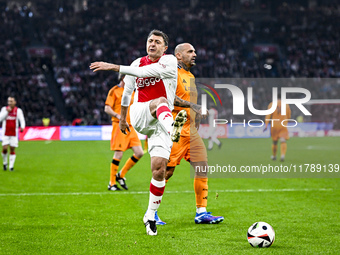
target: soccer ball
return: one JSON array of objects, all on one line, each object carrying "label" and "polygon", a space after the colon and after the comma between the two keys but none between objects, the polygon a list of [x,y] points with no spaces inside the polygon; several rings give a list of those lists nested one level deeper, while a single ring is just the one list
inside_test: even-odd
[{"label": "soccer ball", "polygon": [[257,247],[261,248],[266,247],[270,247],[273,243],[275,239],[275,233],[273,228],[268,223],[264,222],[257,222],[250,226],[248,230],[247,235],[248,241],[252,247]]}]

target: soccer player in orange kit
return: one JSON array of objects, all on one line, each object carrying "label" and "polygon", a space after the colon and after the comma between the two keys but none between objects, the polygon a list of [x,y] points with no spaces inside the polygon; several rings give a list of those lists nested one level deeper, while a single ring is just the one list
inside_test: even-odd
[{"label": "soccer player in orange kit", "polygon": [[[121,100],[124,89],[124,80],[125,75],[119,74],[119,84],[110,89],[105,104],[105,111],[108,115],[112,117],[112,125],[111,146],[111,150],[115,151],[111,164],[110,171],[110,182],[107,190],[115,191],[120,189],[116,184],[117,180],[120,186],[126,190],[128,189],[126,182],[125,175],[138,161],[143,155],[143,150],[141,146],[141,143],[136,132],[130,123],[130,117],[128,112],[127,120],[131,131],[126,136],[120,131],[119,124],[121,108]],[[124,152],[130,148],[134,151],[134,155],[129,158],[119,173],[117,173],[119,166],[119,164]],[[133,103],[133,96],[131,101]]]},{"label": "soccer player in orange kit", "polygon": [[[269,122],[271,122],[271,137],[273,142],[272,145],[272,154],[271,158],[272,160],[276,160],[277,149],[278,145],[278,140],[280,140],[280,160],[283,162],[285,159],[285,157],[287,149],[287,141],[289,138],[289,133],[287,127],[283,126],[282,123],[283,120],[290,119],[291,115],[291,111],[289,105],[286,105],[286,115],[282,115],[281,112],[281,100],[278,100],[277,105],[277,107],[273,113],[266,116],[265,121],[265,126],[264,131],[266,131],[268,127]],[[268,107],[269,110],[272,106],[272,102],[271,102]],[[279,97],[280,99],[280,94]]]},{"label": "soccer player in orange kit", "polygon": [[[188,118],[183,127],[181,133],[179,143],[174,143],[172,149],[169,162],[167,166],[166,179],[167,181],[172,176],[176,166],[179,165],[182,158],[189,162],[193,166],[195,170],[199,167],[199,169],[206,169],[208,168],[206,148],[202,140],[197,131],[200,123],[201,116],[197,114],[196,116],[197,108],[201,108],[197,104],[197,92],[194,75],[190,71],[191,67],[195,65],[196,52],[193,46],[187,42],[179,45],[175,48],[175,55],[178,61],[178,74],[176,95],[175,102],[175,107],[173,111],[173,116],[177,115],[179,111],[186,109]],[[207,171],[196,171],[194,179],[194,186],[196,201],[196,211],[195,224],[216,224],[223,221],[225,217],[219,216],[214,216],[206,210],[208,195],[208,184]],[[190,111],[188,107],[192,108]]]}]

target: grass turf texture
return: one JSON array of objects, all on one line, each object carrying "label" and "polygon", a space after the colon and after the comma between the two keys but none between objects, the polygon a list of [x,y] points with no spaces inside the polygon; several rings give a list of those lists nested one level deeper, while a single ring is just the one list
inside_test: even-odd
[{"label": "grass turf texture", "polygon": [[[1,206],[0,223],[0,254],[199,254],[337,254],[340,249],[339,199],[340,193],[340,179],[210,179],[208,210],[225,217],[225,221],[217,225],[194,225],[195,205],[195,198],[193,190],[193,179],[189,178],[189,165],[183,161],[168,184],[159,213],[160,217],[169,224],[158,227],[158,236],[154,237],[147,236],[142,221],[148,202],[148,192],[151,176],[149,155],[145,155],[141,160],[126,176],[129,191],[119,192],[107,191],[109,176],[109,167],[112,156],[108,141],[74,142],[40,142],[21,142],[17,152],[17,159],[14,172],[2,171],[0,175],[0,202]],[[326,163],[337,159],[339,164],[340,138],[296,138],[289,141],[286,160],[292,162],[311,163],[317,159]],[[223,139],[223,149],[234,164],[250,164],[254,161],[270,164],[270,139]],[[256,221],[265,221],[272,225],[276,233],[276,240],[272,247],[264,249],[254,249],[247,243],[246,234],[248,227]],[[278,189],[271,192],[249,192],[248,189]],[[133,152],[129,151],[123,157],[121,166]]]}]

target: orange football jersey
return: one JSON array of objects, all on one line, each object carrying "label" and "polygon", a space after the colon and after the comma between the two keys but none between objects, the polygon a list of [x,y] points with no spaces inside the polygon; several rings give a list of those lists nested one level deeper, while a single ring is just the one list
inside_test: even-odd
[{"label": "orange football jersey", "polygon": [[[121,102],[122,96],[124,89],[123,87],[115,86],[112,88],[111,88],[106,99],[105,105],[109,105],[116,114],[117,112],[120,116],[121,110]],[[127,117],[126,119],[129,124],[130,125],[131,125],[130,118],[129,110],[128,109]],[[112,118],[112,122],[119,122],[119,120],[117,118],[113,117]],[[134,93],[133,93],[131,98],[131,102],[130,105],[133,103]]]},{"label": "orange football jersey", "polygon": [[[176,96],[184,100],[197,104],[197,96],[198,96],[195,82],[195,78],[193,74],[189,71],[187,71],[180,67],[178,67],[178,79],[177,83]],[[190,124],[191,126],[191,132],[196,132],[195,123],[195,119],[196,113],[188,108],[184,108],[176,106],[175,105],[173,112],[174,119],[180,110],[185,109],[187,112],[188,116],[187,121],[184,125],[181,134],[181,136],[190,136]]]}]

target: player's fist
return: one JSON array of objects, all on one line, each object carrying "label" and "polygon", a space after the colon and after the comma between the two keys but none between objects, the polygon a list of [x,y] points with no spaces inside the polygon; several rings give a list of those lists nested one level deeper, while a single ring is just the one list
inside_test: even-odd
[{"label": "player's fist", "polygon": [[7,106],[6,109],[9,113],[10,112],[14,109],[9,106]]}]

